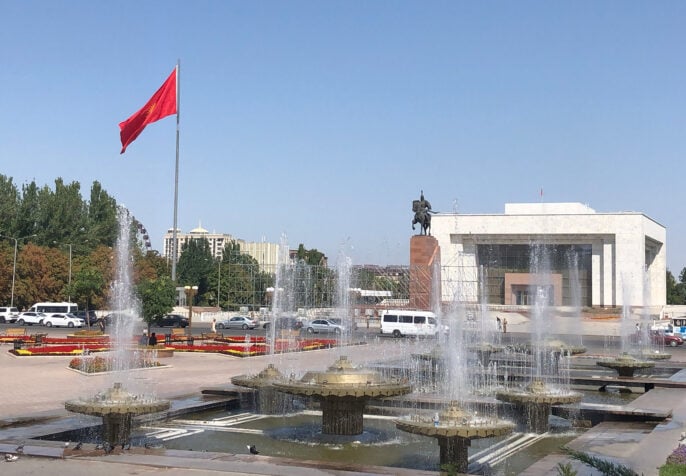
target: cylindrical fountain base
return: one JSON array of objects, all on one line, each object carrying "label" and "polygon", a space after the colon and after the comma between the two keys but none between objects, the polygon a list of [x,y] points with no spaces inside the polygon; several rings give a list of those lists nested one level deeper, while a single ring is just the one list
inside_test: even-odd
[{"label": "cylindrical fountain base", "polygon": [[111,413],[102,416],[103,425],[102,432],[103,441],[107,442],[114,446],[121,444],[127,443],[130,438],[132,429],[132,413],[127,413],[119,414]]},{"label": "cylindrical fountain base", "polygon": [[275,415],[292,412],[294,408],[293,402],[294,398],[293,395],[287,394],[280,392],[270,385],[257,388],[255,395],[256,412],[260,414],[269,415]]},{"label": "cylindrical fountain base", "polygon": [[330,397],[321,398],[322,420],[322,434],[345,435],[357,435],[363,433],[363,414],[366,403],[366,399],[362,398],[348,397]]},{"label": "cylindrical fountain base", "polygon": [[527,421],[525,423],[529,432],[540,434],[546,433],[548,431],[549,421],[549,416],[551,412],[551,404],[538,402],[525,402],[523,405]]},{"label": "cylindrical fountain base", "polygon": [[467,438],[455,437],[438,437],[438,441],[440,450],[440,462],[441,466],[446,465],[453,465],[457,473],[466,473],[468,469],[468,449],[470,445],[470,440]]}]

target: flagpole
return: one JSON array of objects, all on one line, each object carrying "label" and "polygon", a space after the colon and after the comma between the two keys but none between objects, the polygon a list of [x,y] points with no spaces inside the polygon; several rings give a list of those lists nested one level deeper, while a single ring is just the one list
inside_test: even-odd
[{"label": "flagpole", "polygon": [[178,204],[178,190],[179,168],[179,134],[180,112],[180,60],[177,60],[176,71],[176,147],[175,175],[174,198],[173,223],[172,242],[172,263],[171,278],[173,282],[176,282],[176,268],[178,251],[177,232]]}]

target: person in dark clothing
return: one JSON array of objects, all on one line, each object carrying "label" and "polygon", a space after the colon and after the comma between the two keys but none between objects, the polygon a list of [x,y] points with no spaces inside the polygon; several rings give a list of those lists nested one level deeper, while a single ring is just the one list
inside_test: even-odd
[{"label": "person in dark clothing", "polygon": [[152,332],[149,339],[148,344],[149,346],[153,346],[157,345],[157,341],[156,334],[155,332]]}]

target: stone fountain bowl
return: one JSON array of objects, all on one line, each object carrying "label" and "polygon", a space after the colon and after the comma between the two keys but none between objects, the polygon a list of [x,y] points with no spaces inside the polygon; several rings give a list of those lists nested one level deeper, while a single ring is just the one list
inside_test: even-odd
[{"label": "stone fountain bowl", "polygon": [[534,380],[529,386],[516,389],[503,390],[496,392],[496,399],[504,402],[518,404],[533,403],[546,404],[551,405],[576,403],[582,400],[582,394],[578,392],[570,391],[548,386],[539,380]]},{"label": "stone fountain bowl", "polygon": [[402,395],[412,392],[411,383],[395,379],[386,379],[378,372],[373,370],[354,368],[344,355],[330,367],[325,371],[318,372],[314,371],[307,372],[300,380],[289,380],[285,382],[275,382],[273,387],[288,393],[306,396],[369,397],[388,397]]},{"label": "stone fountain bowl", "polygon": [[441,437],[452,438],[456,437],[470,439],[496,437],[511,433],[515,429],[515,424],[506,420],[478,417],[463,410],[454,401],[441,413],[437,424],[433,419],[417,417],[409,419],[395,420],[396,427],[401,430],[410,433],[433,437]]},{"label": "stone fountain bowl", "polygon": [[232,377],[231,380],[232,384],[239,386],[250,388],[260,388],[270,386],[276,382],[281,382],[286,380],[282,373],[272,364],[268,364],[266,368],[256,375],[243,375]]},{"label": "stone fountain bowl", "polygon": [[636,354],[637,358],[643,360],[650,360],[654,361],[659,360],[668,360],[672,358],[672,354],[665,352],[661,350],[655,350],[653,351],[644,351]]},{"label": "stone fountain bowl", "polygon": [[647,360],[641,360],[626,353],[623,353],[613,358],[597,360],[596,364],[600,366],[612,368],[627,367],[635,368],[637,369],[654,367],[655,363]]},{"label": "stone fountain bowl", "polygon": [[96,416],[103,416],[117,414],[125,414],[138,415],[158,412],[168,410],[172,404],[167,400],[159,400],[144,398],[131,394],[123,389],[120,383],[115,383],[113,388],[107,390],[107,391],[92,398],[84,400],[73,400],[65,402],[65,409],[72,412]]}]

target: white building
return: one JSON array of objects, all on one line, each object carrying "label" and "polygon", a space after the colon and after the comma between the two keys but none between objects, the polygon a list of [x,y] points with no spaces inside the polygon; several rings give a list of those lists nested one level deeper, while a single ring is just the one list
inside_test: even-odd
[{"label": "white building", "polygon": [[[216,259],[221,259],[223,255],[225,245],[234,241],[240,245],[241,254],[247,254],[253,257],[258,263],[261,269],[274,270],[278,262],[279,250],[279,245],[275,243],[263,242],[247,242],[243,240],[235,238],[229,234],[211,233],[200,226],[186,234],[182,233],[180,229],[177,229],[177,255],[180,256],[184,244],[193,239],[206,239],[209,243],[212,256]],[[166,259],[171,259],[173,251],[173,228],[170,228],[165,234],[163,238],[163,250],[162,254]]]},{"label": "white building", "polygon": [[485,295],[489,304],[514,305],[529,305],[533,303],[531,292],[546,292],[551,304],[565,306],[619,307],[625,304],[641,306],[661,306],[666,304],[666,228],[640,212],[599,213],[580,203],[505,204],[505,214],[437,214],[432,217],[431,234],[438,240],[441,250],[443,302],[457,298],[470,302],[482,302],[480,296]]}]

